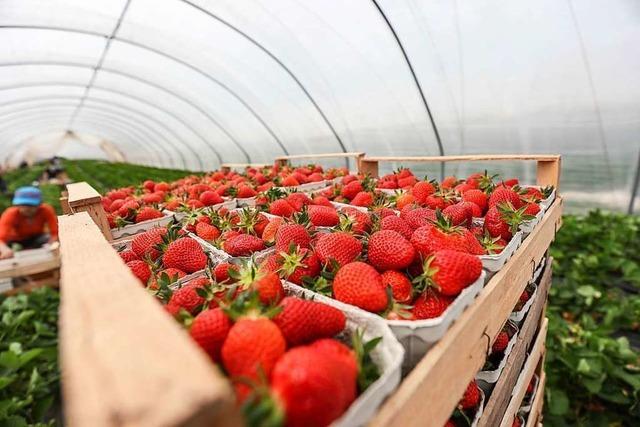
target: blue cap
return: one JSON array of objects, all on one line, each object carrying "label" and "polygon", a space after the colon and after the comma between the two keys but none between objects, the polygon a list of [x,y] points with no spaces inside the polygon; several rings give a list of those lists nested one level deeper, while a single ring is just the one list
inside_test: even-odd
[{"label": "blue cap", "polygon": [[13,201],[12,200],[13,205],[22,206],[39,206],[42,201],[42,196],[41,192],[38,188],[31,186],[26,187],[20,187],[15,191]]}]

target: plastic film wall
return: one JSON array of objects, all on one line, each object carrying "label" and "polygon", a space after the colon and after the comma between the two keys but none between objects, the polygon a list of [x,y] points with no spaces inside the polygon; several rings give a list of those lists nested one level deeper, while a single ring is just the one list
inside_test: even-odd
[{"label": "plastic film wall", "polygon": [[[563,153],[562,187],[574,210],[596,206],[627,210],[640,157],[640,3],[635,0],[546,0],[507,2],[500,0],[207,0],[4,0],[0,2],[0,162],[17,161],[27,145],[50,144],[50,138],[39,137],[68,130],[108,140],[128,162],[197,170],[215,169],[223,162],[270,162],[277,155],[361,150],[373,155],[428,155],[490,153]],[[503,165],[499,171],[534,177],[533,165]],[[446,167],[446,174],[465,174],[478,167],[456,164]],[[422,170],[425,174],[436,175],[440,170]]]}]

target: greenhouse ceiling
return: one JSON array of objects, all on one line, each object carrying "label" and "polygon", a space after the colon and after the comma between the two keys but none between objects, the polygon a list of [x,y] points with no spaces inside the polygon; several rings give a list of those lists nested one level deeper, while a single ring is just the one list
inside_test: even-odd
[{"label": "greenhouse ceiling", "polygon": [[[52,134],[72,133],[105,139],[128,162],[207,171],[225,162],[269,162],[277,155],[360,150],[373,155],[427,155],[486,153],[559,153],[563,155],[563,189],[574,207],[591,206],[626,209],[630,204],[640,147],[640,3],[635,0],[585,1],[536,0],[532,1],[307,0],[4,0],[0,2],[0,158],[6,165],[19,162],[29,153],[50,150]],[[445,172],[463,174],[475,168],[457,164]],[[86,156],[80,143],[77,150],[66,150],[65,155]],[[533,164],[516,172],[533,175]]]}]

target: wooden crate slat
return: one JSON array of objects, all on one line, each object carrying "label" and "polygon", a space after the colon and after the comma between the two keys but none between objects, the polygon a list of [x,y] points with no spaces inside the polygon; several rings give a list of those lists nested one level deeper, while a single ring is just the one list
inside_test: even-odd
[{"label": "wooden crate slat", "polygon": [[364,156],[365,152],[341,152],[337,153],[332,153],[310,154],[290,155],[277,157],[275,160],[278,161],[287,160],[310,159],[330,158],[334,158],[357,157]]},{"label": "wooden crate slat", "polygon": [[454,323],[443,339],[433,347],[406,378],[395,393],[383,406],[370,425],[377,426],[407,426],[416,425],[441,427],[449,417],[470,381],[483,365],[492,340],[503,326],[533,273],[534,267],[540,262],[552,241],[561,222],[562,198],[557,198],[538,225],[503,268],[489,282],[472,305]]},{"label": "wooden crate slat", "polygon": [[101,196],[92,186],[85,182],[79,182],[66,185],[68,194],[67,200],[71,208],[93,204],[101,201]]},{"label": "wooden crate slat", "polygon": [[549,289],[551,284],[552,266],[552,258],[548,258],[546,265],[538,287],[536,299],[520,329],[517,341],[487,403],[478,424],[479,427],[492,427],[498,425],[502,419],[509,403],[512,392],[526,359],[527,352],[535,336],[542,319]]},{"label": "wooden crate slat", "polygon": [[105,239],[87,212],[59,217],[62,266],[61,272],[60,349],[66,424],[70,426],[91,426],[96,427],[120,425],[153,426],[193,426],[232,425],[238,420],[234,414],[233,394],[229,383],[179,326],[144,289]]},{"label": "wooden crate slat", "polygon": [[503,417],[500,427],[510,427],[514,418],[520,407],[526,393],[526,389],[536,370],[541,364],[545,351],[545,344],[548,327],[548,319],[544,318],[542,323],[535,342],[530,352],[530,354],[523,368],[524,378],[523,386],[519,390],[515,390]]},{"label": "wooden crate slat", "polygon": [[546,375],[544,371],[545,370],[541,370],[540,377],[536,394],[534,398],[529,416],[525,427],[533,427],[538,425],[541,420],[543,406],[544,400],[544,391],[546,383]]}]

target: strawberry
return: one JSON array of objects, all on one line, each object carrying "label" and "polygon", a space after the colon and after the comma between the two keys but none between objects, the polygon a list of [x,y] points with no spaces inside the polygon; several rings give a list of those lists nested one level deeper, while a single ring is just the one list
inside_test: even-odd
[{"label": "strawberry", "polygon": [[329,204],[329,206],[325,206],[311,205],[308,208],[308,213],[310,220],[311,224],[315,226],[322,226],[329,227],[337,225],[339,222],[339,216],[336,210],[333,206]]},{"label": "strawberry", "polygon": [[391,230],[381,230],[371,235],[368,244],[368,262],[380,271],[389,270],[401,270],[409,266],[415,257],[415,250],[411,243],[407,240],[398,232]]},{"label": "strawberry", "polygon": [[[463,193],[462,198],[463,201],[474,203],[476,205],[480,208],[481,212],[483,212],[486,210],[488,203],[488,199],[486,194],[482,191],[478,189],[472,189]],[[478,217],[483,215],[477,215]]]},{"label": "strawberry", "polygon": [[467,205],[457,203],[447,207],[442,211],[442,215],[450,220],[451,224],[455,226],[460,225],[465,225],[467,226],[471,224],[473,216],[473,212],[471,208]]},{"label": "strawberry", "polygon": [[415,300],[413,307],[412,312],[416,319],[427,319],[436,318],[442,315],[449,306],[453,302],[453,298],[442,295],[436,291],[432,290],[426,290]]},{"label": "strawberry", "polygon": [[435,192],[435,187],[431,182],[425,181],[419,181],[412,188],[411,192],[415,198],[418,203],[423,204],[426,202],[426,198]]},{"label": "strawberry", "polygon": [[507,332],[503,331],[501,331],[497,336],[495,340],[492,345],[492,353],[499,353],[504,352],[508,345],[510,338]]},{"label": "strawberry", "polygon": [[382,311],[387,307],[388,301],[388,297],[383,284],[381,275],[371,266],[362,262],[352,262],[341,267],[335,276],[333,283],[333,292],[335,299],[348,304],[354,305],[365,310],[376,313]]},{"label": "strawberry", "polygon": [[454,186],[458,183],[458,179],[454,176],[448,176],[443,179],[440,185],[441,187],[446,189],[456,187]]},{"label": "strawberry", "polygon": [[522,293],[517,304],[516,305],[514,309],[514,311],[520,311],[529,300],[530,298],[529,292],[525,289]]},{"label": "strawberry", "polygon": [[300,186],[300,183],[294,176],[290,175],[282,179],[281,186],[286,187]]},{"label": "strawberry", "polygon": [[113,200],[113,201],[109,206],[109,207],[108,211],[111,213],[117,212],[124,204],[126,202],[122,199],[116,199],[118,200]]},{"label": "strawberry", "polygon": [[145,180],[143,183],[143,187],[148,190],[151,191],[153,191],[155,186],[155,182],[151,180]]},{"label": "strawberry", "polygon": [[154,260],[160,256],[160,252],[154,247],[161,243],[163,236],[167,233],[167,229],[158,227],[137,235],[133,239],[131,245],[131,250],[141,258],[149,257]]},{"label": "strawberry", "polygon": [[291,217],[296,211],[294,207],[287,201],[282,199],[279,199],[272,202],[269,207],[269,212],[273,215],[279,216],[287,218]]},{"label": "strawberry", "polygon": [[198,222],[195,227],[196,235],[201,238],[207,241],[213,241],[217,239],[220,235],[220,230],[216,227],[205,222]]},{"label": "strawberry", "polygon": [[163,201],[163,197],[158,193],[150,193],[152,194],[147,194],[143,195],[141,199],[144,204],[149,205],[161,203]]},{"label": "strawberry", "polygon": [[499,236],[497,237],[493,237],[487,232],[482,229],[476,235],[478,240],[484,250],[484,254],[492,255],[501,253],[507,245],[508,243],[506,240]]},{"label": "strawberry", "polygon": [[396,207],[397,209],[401,210],[406,207],[414,205],[417,202],[416,197],[409,193],[405,193],[400,195],[395,199]]},{"label": "strawberry", "polygon": [[516,415],[513,421],[512,426],[513,427],[522,427],[522,420],[519,415]]},{"label": "strawberry", "polygon": [[429,208],[418,208],[406,211],[404,219],[412,230],[414,230],[426,225],[430,224],[436,220],[436,212]]},{"label": "strawberry", "polygon": [[435,193],[426,197],[424,204],[429,208],[434,210],[437,209],[444,209],[448,204],[446,200],[439,193]]},{"label": "strawberry", "polygon": [[271,219],[264,229],[262,234],[262,238],[265,243],[274,243],[275,239],[276,233],[278,229],[284,221],[284,218],[280,217],[276,217]]},{"label": "strawberry", "polygon": [[479,278],[482,272],[482,264],[479,258],[476,256],[461,252],[450,250],[441,250],[436,252],[424,261],[422,274],[414,279],[414,283],[423,283],[428,286],[432,286],[439,290],[442,295],[449,296],[456,296],[465,288]]},{"label": "strawberry", "polygon": [[381,274],[383,286],[391,288],[393,298],[396,302],[403,303],[407,303],[411,302],[413,289],[411,282],[404,274],[398,271],[388,270]]},{"label": "strawberry", "polygon": [[175,268],[167,268],[158,272],[157,276],[162,276],[163,274],[167,276],[170,280],[170,282],[174,282],[186,276],[187,274],[183,271],[179,269]]},{"label": "strawberry", "polygon": [[[260,383],[261,378],[269,379],[277,361],[285,354],[286,342],[279,328],[272,321],[265,317],[258,317],[252,315],[239,318],[229,331],[222,347],[221,354],[222,364],[233,381],[241,381],[252,380]],[[237,383],[236,389],[240,403],[245,400],[250,391],[249,387],[242,383]]]},{"label": "strawberry", "polygon": [[277,273],[258,268],[252,263],[248,263],[239,270],[237,274],[231,274],[237,278],[236,282],[242,290],[256,290],[260,303],[267,305],[278,303],[284,296],[284,289],[281,280]]},{"label": "strawberry", "polygon": [[416,184],[417,180],[414,176],[409,176],[402,178],[398,178],[398,179],[397,183],[399,188],[405,189],[409,189],[410,188]]},{"label": "strawberry", "polygon": [[154,187],[154,192],[162,191],[166,192],[170,190],[171,188],[169,184],[165,182],[159,182],[161,183],[156,183]]},{"label": "strawberry", "polygon": [[531,378],[530,382],[529,382],[526,390],[526,394],[531,395],[535,390],[535,384],[536,378],[535,376]]},{"label": "strawberry", "polygon": [[543,193],[537,188],[533,187],[527,187],[524,191],[524,198],[529,201],[533,202],[537,202],[543,199],[544,197]]},{"label": "strawberry", "polygon": [[284,224],[279,227],[275,237],[275,247],[278,252],[287,252],[291,246],[299,248],[309,248],[311,238],[306,228],[300,224]]},{"label": "strawberry", "polygon": [[522,206],[522,202],[518,193],[513,189],[503,185],[498,185],[491,194],[488,201],[488,206],[491,207],[496,206],[500,204],[507,203],[511,204],[514,208],[518,209]]},{"label": "strawberry", "polygon": [[394,210],[388,207],[384,206],[379,206],[381,207],[375,206],[377,207],[373,207],[373,212],[379,216],[380,218],[384,218],[390,216],[396,216],[396,214]]},{"label": "strawberry", "polygon": [[320,195],[313,197],[313,205],[324,206],[329,207],[333,207],[333,206],[328,198],[324,196]]},{"label": "strawberry", "polygon": [[308,178],[308,182],[320,182],[324,180],[324,178],[322,174],[317,172],[316,173],[312,173]]},{"label": "strawberry", "polygon": [[256,196],[257,192],[254,189],[247,185],[240,185],[237,190],[236,198],[250,198]]},{"label": "strawberry", "polygon": [[143,261],[139,260],[134,260],[127,263],[127,265],[135,276],[139,279],[142,284],[146,286],[146,285],[149,280],[151,276],[151,270],[148,264]]},{"label": "strawberry", "polygon": [[501,237],[507,241],[509,241],[518,230],[519,225],[524,221],[533,219],[533,216],[525,214],[526,206],[516,210],[510,203],[505,203],[494,206],[491,206],[485,215],[484,226],[485,231],[494,237]]},{"label": "strawberry", "polygon": [[351,200],[351,204],[355,206],[364,207],[368,207],[372,205],[374,200],[373,195],[369,192],[362,191],[358,193],[357,193],[355,197]]},{"label": "strawberry", "polygon": [[316,253],[322,264],[329,265],[333,259],[341,266],[353,261],[362,253],[362,243],[352,235],[344,232],[337,232],[335,233],[329,233],[321,234],[316,243],[315,248]]},{"label": "strawberry", "polygon": [[345,186],[352,182],[354,182],[358,180],[358,177],[354,175],[350,174],[343,176],[341,183]]},{"label": "strawberry", "polygon": [[459,403],[459,407],[464,410],[472,409],[476,408],[479,404],[481,399],[480,390],[475,380],[472,380],[465,391],[463,397]]},{"label": "strawberry", "polygon": [[275,257],[279,258],[276,261],[280,275],[290,282],[301,285],[304,277],[314,278],[320,274],[321,267],[320,262],[316,254],[309,249],[301,248],[288,253],[282,252]]},{"label": "strawberry", "polygon": [[[479,245],[474,235],[466,228],[449,226],[443,227],[432,225],[426,225],[415,230],[411,239],[411,242],[418,253],[424,257],[428,256],[436,251],[446,249],[458,251],[466,253],[473,253],[480,254],[484,253],[483,249],[476,246]],[[471,246],[471,241],[475,241],[475,246]]]},{"label": "strawberry", "polygon": [[162,257],[162,264],[167,268],[171,267],[179,269],[187,273],[192,273],[204,269],[207,263],[207,256],[200,245],[193,238],[183,237],[169,243]]},{"label": "strawberry", "polygon": [[136,260],[140,260],[140,259],[136,253],[129,249],[130,250],[126,250],[119,252],[119,255],[125,263]]},{"label": "strawberry", "polygon": [[177,315],[182,308],[193,315],[202,308],[206,302],[205,298],[199,294],[198,290],[204,288],[205,284],[203,281],[198,281],[194,280],[185,284],[179,289],[173,292],[165,307],[170,314]]},{"label": "strawberry", "polygon": [[540,208],[538,204],[534,203],[527,203],[525,206],[524,214],[527,215],[535,216],[536,215],[540,212]]},{"label": "strawberry", "polygon": [[351,224],[351,229],[354,233],[358,234],[362,234],[369,231],[372,224],[371,219],[367,213],[363,212],[358,209],[354,207],[345,207],[341,210],[348,220],[347,222]]},{"label": "strawberry", "polygon": [[504,180],[503,184],[508,187],[513,187],[519,184],[519,180],[516,178],[512,178],[510,179]]},{"label": "strawberry", "polygon": [[236,280],[230,277],[229,272],[232,271],[238,272],[238,269],[236,265],[227,262],[223,262],[217,265],[216,265],[213,271],[214,278],[217,283],[223,283],[227,282],[232,283]]},{"label": "strawberry", "polygon": [[362,192],[363,190],[362,184],[358,181],[353,181],[345,184],[341,191],[341,195],[347,199],[350,200],[354,199],[358,193]]},{"label": "strawberry", "polygon": [[221,308],[214,308],[205,310],[198,314],[193,320],[189,329],[189,333],[192,338],[209,356],[214,363],[219,363],[221,359],[221,349],[231,327],[231,321]]},{"label": "strawberry", "polygon": [[279,327],[288,345],[293,346],[304,344],[314,341],[320,338],[328,338],[333,337],[343,331],[346,325],[346,317],[341,311],[333,307],[317,302],[304,300],[296,297],[289,296],[284,298],[279,305],[282,310],[273,318],[273,322]]},{"label": "strawberry", "polygon": [[312,204],[312,200],[304,193],[292,193],[287,196],[286,201],[297,211],[301,211],[303,207]]},{"label": "strawberry", "polygon": [[258,237],[247,234],[241,234],[228,238],[223,244],[223,250],[233,257],[245,256],[249,256],[255,252],[265,249],[264,241]]}]

